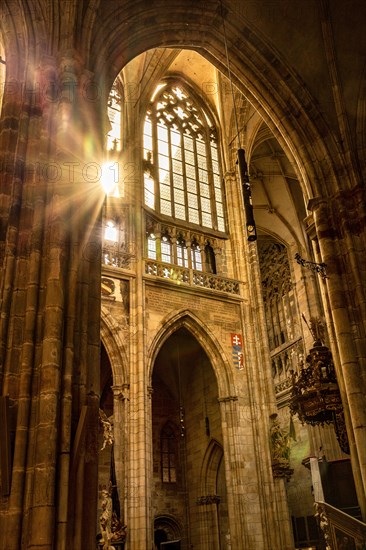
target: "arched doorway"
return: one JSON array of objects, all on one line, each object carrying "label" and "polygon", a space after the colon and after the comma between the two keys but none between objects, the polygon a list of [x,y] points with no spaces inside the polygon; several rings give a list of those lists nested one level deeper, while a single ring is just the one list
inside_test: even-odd
[{"label": "arched doorway", "polygon": [[162,515],[155,518],[154,523],[154,543],[155,547],[154,550],[163,550],[165,547],[170,548],[166,543],[172,543],[172,545],[174,540],[178,545],[178,540],[180,544],[182,534],[181,527],[176,520],[176,519],[168,515]]},{"label": "arched doorway", "polygon": [[[188,550],[193,546],[201,547],[208,535],[205,531],[212,528],[208,523],[203,528],[198,514],[207,495],[202,495],[202,466],[207,448],[213,436],[217,441],[222,441],[221,419],[218,401],[218,390],[216,378],[206,353],[191,332],[183,326],[173,333],[164,343],[155,360],[152,378],[153,395],[152,400],[153,474],[153,486],[152,501],[155,520],[154,525],[154,539],[156,546],[160,548],[161,543],[173,540],[181,540],[181,550]],[[166,518],[167,514],[183,527],[180,532],[171,528],[171,523],[162,522],[162,517]],[[225,548],[219,544],[219,531],[216,530],[214,548]],[[221,489],[225,484],[225,480],[221,477]],[[206,468],[207,476],[212,474],[210,469]],[[224,458],[220,446],[220,460]]]}]

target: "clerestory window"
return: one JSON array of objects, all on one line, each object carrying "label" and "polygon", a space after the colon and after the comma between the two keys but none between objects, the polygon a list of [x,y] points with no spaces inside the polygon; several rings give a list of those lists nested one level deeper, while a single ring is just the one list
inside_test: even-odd
[{"label": "clerestory window", "polygon": [[185,240],[181,237],[180,236],[177,240],[177,246],[176,244],[177,254],[177,264],[182,267],[188,267],[188,252]]},{"label": "clerestory window", "polygon": [[121,128],[122,106],[122,97],[121,93],[117,84],[115,83],[112,88],[109,95],[108,100],[108,115],[110,126],[109,131],[107,135],[107,151],[121,151]]},{"label": "clerestory window", "polygon": [[195,270],[202,271],[202,261],[201,250],[199,244],[195,241],[193,241],[191,245],[191,254],[192,268]]},{"label": "clerestory window", "polygon": [[157,88],[146,115],[144,126],[144,183],[145,205],[159,213],[180,220],[225,232],[225,225],[217,133],[210,114],[195,101],[185,87],[175,82],[168,81],[160,84]]}]

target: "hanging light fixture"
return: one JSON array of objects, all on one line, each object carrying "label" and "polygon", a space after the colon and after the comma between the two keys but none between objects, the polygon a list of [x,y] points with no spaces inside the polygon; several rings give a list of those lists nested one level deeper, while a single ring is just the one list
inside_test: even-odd
[{"label": "hanging light fixture", "polygon": [[297,414],[301,422],[313,425],[333,424],[340,447],[346,454],[350,453],[342,402],[332,357],[331,351],[322,343],[321,334],[323,332],[320,320],[312,319],[310,327],[303,316],[314,339],[314,343],[307,356],[305,363],[301,367],[299,373],[292,372],[292,392],[290,404],[291,415]]},{"label": "hanging light fixture", "polygon": [[185,436],[185,417],[183,403],[182,399],[181,376],[180,354],[179,340],[177,340],[177,347],[178,369],[178,379],[179,401],[179,412],[180,430],[180,434],[183,439]]},{"label": "hanging light fixture", "polygon": [[226,30],[222,1],[220,0],[221,12],[222,20],[223,24],[224,40],[228,74],[232,97],[238,144],[237,155],[237,163],[239,170],[240,182],[241,180],[246,222],[246,229],[247,239],[250,243],[257,240],[256,226],[254,218],[250,184],[247,165],[245,157],[245,151],[241,146],[240,134],[233,85],[228,52]]}]

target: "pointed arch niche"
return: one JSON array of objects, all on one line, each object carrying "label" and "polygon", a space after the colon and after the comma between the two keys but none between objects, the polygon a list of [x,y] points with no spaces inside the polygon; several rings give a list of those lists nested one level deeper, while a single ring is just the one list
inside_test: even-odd
[{"label": "pointed arch niche", "polygon": [[[106,416],[112,425],[113,441],[113,450],[110,444],[104,445],[104,430],[102,422],[99,422],[98,437],[98,486],[99,490],[108,485],[111,480],[116,487],[112,493],[113,510],[121,521],[125,524],[125,513],[124,498],[126,491],[126,459],[128,446],[127,439],[128,398],[129,386],[126,372],[127,356],[124,344],[120,337],[120,327],[111,314],[102,306],[101,325],[100,383],[100,404],[101,414]],[[102,510],[98,508],[98,519]]]},{"label": "pointed arch niche", "polygon": [[[208,532],[212,526],[212,522],[202,522],[199,516],[203,510],[212,506],[202,501],[202,487],[210,488],[210,493],[214,483],[216,489],[218,478],[221,492],[226,492],[224,475],[219,474],[219,463],[223,463],[221,418],[218,397],[218,386],[215,374],[209,359],[203,348],[194,335],[184,326],[180,326],[170,334],[161,347],[153,363],[152,383],[153,497],[153,514],[156,519],[169,513],[182,527],[181,550],[191,549],[191,543],[201,548],[208,537],[214,545],[209,548],[224,548],[219,542],[220,534],[217,528],[214,534]],[[210,464],[216,466],[216,472],[212,474],[212,467],[202,468],[212,439],[216,441],[215,449],[219,450],[219,460],[212,459]],[[201,484],[204,470],[207,474],[207,483]],[[218,457],[214,452],[211,457]]]}]

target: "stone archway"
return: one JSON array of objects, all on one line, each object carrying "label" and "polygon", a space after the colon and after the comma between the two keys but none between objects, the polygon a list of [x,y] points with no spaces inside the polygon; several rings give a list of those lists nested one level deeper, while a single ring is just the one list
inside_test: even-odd
[{"label": "stone archway", "polygon": [[[212,437],[217,441],[223,441],[221,413],[218,397],[218,386],[214,371],[207,355],[192,333],[183,326],[171,334],[165,341],[155,359],[152,380],[153,485],[152,498],[154,515],[158,517],[163,516],[168,511],[174,511],[174,515],[182,526],[179,536],[182,550],[190,550],[191,545],[201,547],[206,539],[213,539],[209,533],[212,523],[199,523],[199,515],[201,483],[200,478],[201,467],[206,451],[207,442]],[[217,442],[217,448],[222,459],[222,446]],[[212,458],[212,471],[219,466]],[[219,534],[216,529],[215,536],[218,545]],[[163,536],[162,532],[155,537]]]},{"label": "stone archway", "polygon": [[[179,1],[171,1],[168,15],[165,2],[160,0],[141,13],[141,7],[132,1],[128,2],[128,16],[121,17],[121,23],[114,24],[113,31],[105,35],[102,24],[98,21],[99,28],[93,47],[93,59],[90,69],[104,79],[106,97],[118,72],[132,59],[143,52],[157,47],[184,48],[197,51],[223,73],[227,75],[227,65],[223,27],[223,17],[225,22],[232,77],[236,87],[245,95],[267,123],[285,151],[295,160],[305,196],[309,199],[319,194],[321,185],[325,189],[338,186],[333,162],[336,158],[343,175],[347,177],[343,156],[332,133],[320,113],[316,113],[310,92],[304,88],[304,84],[293,69],[288,67],[285,59],[257,34],[246,18],[242,17],[229,5],[225,7],[223,15],[215,2],[203,5],[193,3],[188,11],[183,12]],[[136,30],[133,42],[123,31],[122,23]],[[118,13],[114,12],[106,16],[104,25],[108,26],[110,20],[115,22]],[[111,63],[106,67],[105,59],[110,59]],[[312,103],[311,116],[308,107]],[[330,177],[324,178],[324,170]]]},{"label": "stone archway", "polygon": [[170,541],[177,540],[181,540],[182,535],[182,531],[181,526],[177,520],[177,519],[170,515],[159,515],[154,520],[154,543],[155,547],[154,550],[160,550],[160,543]]}]

